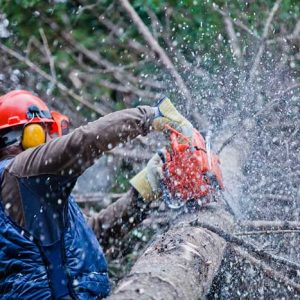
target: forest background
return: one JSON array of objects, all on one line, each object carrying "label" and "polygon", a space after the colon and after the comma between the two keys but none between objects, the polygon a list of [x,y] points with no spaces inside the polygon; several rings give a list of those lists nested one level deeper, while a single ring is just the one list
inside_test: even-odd
[{"label": "forest background", "polygon": [[[299,221],[300,213],[299,200],[300,156],[299,152],[300,122],[299,80],[300,62],[300,4],[298,0],[200,1],[157,1],[153,0],[115,1],[79,1],[0,0],[0,89],[1,95],[13,89],[26,89],[34,91],[53,109],[64,113],[70,117],[73,128],[113,111],[143,104],[154,105],[163,94],[169,96],[179,109],[199,130],[211,132],[213,148],[220,153],[226,187],[226,197],[239,221]],[[78,198],[86,212],[92,213],[109,204],[129,188],[128,181],[164,143],[163,137],[151,135],[112,151],[98,162],[94,168],[85,174],[76,187]],[[149,221],[128,234],[130,238],[114,247],[110,268],[111,275],[117,279],[123,277],[157,229],[149,226]],[[256,234],[245,237],[257,242],[264,249],[300,263],[299,232],[285,234]],[[238,283],[227,290],[221,286],[219,293],[235,295]]]}]

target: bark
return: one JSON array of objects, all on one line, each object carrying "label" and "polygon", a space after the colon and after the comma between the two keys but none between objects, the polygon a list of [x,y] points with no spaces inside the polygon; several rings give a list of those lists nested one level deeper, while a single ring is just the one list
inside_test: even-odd
[{"label": "bark", "polygon": [[199,299],[205,296],[208,291],[221,263],[226,245],[226,241],[217,234],[205,228],[198,227],[191,224],[191,221],[199,219],[204,221],[212,226],[229,231],[233,228],[233,220],[231,216],[220,207],[208,207],[192,214],[188,213],[177,217],[170,226],[170,229],[165,233],[156,237],[152,243],[146,250],[133,267],[128,277],[122,280],[113,293],[108,299],[162,299],[166,300],[171,299]]}]

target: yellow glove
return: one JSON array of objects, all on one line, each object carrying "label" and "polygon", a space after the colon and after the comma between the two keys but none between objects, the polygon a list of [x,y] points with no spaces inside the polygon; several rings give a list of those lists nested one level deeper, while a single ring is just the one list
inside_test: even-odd
[{"label": "yellow glove", "polygon": [[164,97],[159,103],[156,108],[157,108],[157,112],[152,124],[154,129],[157,131],[164,131],[165,129],[165,125],[167,124],[174,128],[183,134],[188,137],[192,137],[193,130],[193,126],[192,125],[184,116],[180,114],[170,100],[171,99]]},{"label": "yellow glove", "polygon": [[159,155],[155,154],[149,161],[144,169],[136,175],[130,180],[130,184],[138,191],[145,201],[150,201],[155,200],[159,198],[161,193],[160,186],[160,182],[163,177],[162,167],[163,163]]}]

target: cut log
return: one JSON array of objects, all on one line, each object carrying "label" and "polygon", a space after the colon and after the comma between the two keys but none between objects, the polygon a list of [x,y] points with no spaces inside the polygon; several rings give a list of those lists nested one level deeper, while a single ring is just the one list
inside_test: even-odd
[{"label": "cut log", "polygon": [[113,293],[108,299],[112,300],[131,299],[180,299],[185,300],[199,299],[205,296],[208,291],[221,263],[226,245],[225,239],[207,229],[193,226],[190,224],[193,219],[200,219],[213,226],[218,227],[230,232],[233,227],[233,217],[219,207],[209,207],[198,212],[185,214],[178,217],[167,232],[157,237],[135,264],[127,277],[121,281]]}]

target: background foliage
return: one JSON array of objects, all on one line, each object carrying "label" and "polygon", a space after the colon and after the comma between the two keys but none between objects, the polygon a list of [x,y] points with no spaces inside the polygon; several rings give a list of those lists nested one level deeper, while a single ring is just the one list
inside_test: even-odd
[{"label": "background foliage", "polygon": [[[215,150],[221,149],[222,162],[225,166],[225,177],[228,195],[241,219],[299,220],[299,164],[299,126],[300,104],[299,100],[300,42],[300,8],[298,0],[275,1],[271,0],[226,1],[194,0],[178,1],[134,0],[130,2],[155,39],[159,43],[182,78],[192,97],[191,107],[187,110],[187,101],[170,71],[164,64],[161,57],[145,39],[143,35],[119,1],[84,1],[1,0],[0,32],[1,44],[16,52],[11,53],[1,46],[0,92],[4,93],[14,88],[22,88],[34,91],[47,101],[50,106],[71,116],[73,127],[112,111],[141,104],[153,105],[162,94],[168,94],[184,114],[201,130],[211,130]],[[127,176],[141,168],[141,164],[158,148],[157,141],[150,136],[148,140],[139,139],[134,148],[126,148],[132,155],[116,158],[106,167],[114,169],[115,182],[109,181],[106,190],[123,191],[128,187]],[[290,241],[290,248],[274,239],[271,243],[274,251],[299,261],[297,243]],[[133,149],[148,154],[144,158],[131,160],[136,154]],[[16,57],[15,53],[22,54],[21,58]],[[47,78],[39,70],[46,72]]]}]

